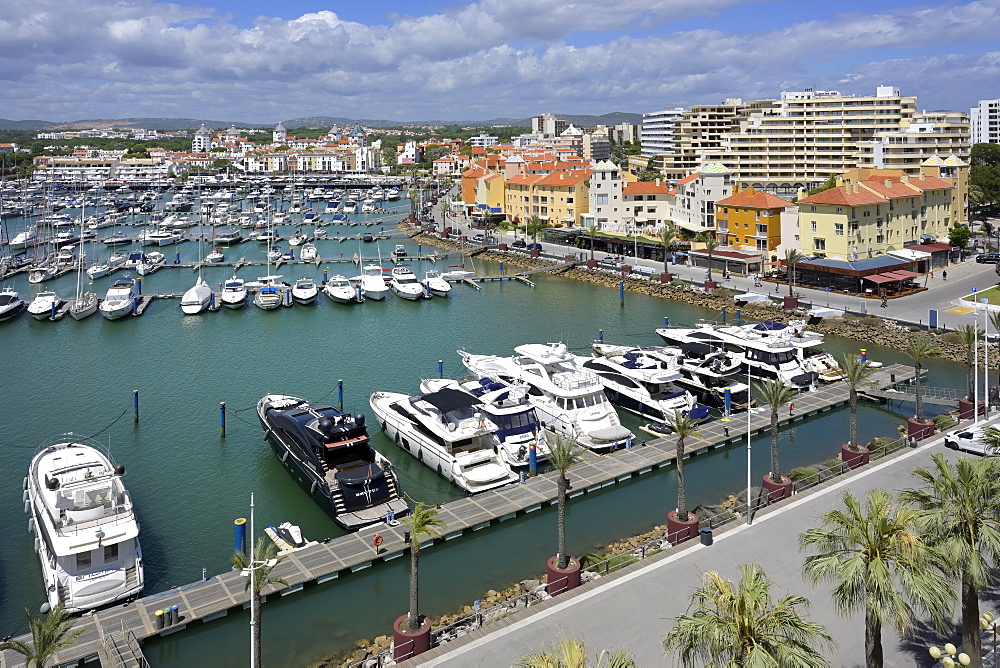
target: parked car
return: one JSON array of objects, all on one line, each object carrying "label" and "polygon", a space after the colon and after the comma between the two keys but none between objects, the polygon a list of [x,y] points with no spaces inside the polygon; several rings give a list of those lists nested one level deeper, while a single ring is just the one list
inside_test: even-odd
[{"label": "parked car", "polygon": [[975,257],[976,263],[991,263],[996,264],[1000,263],[1000,253],[987,253],[983,254],[980,254]]},{"label": "parked car", "polygon": [[525,240],[521,239],[516,239],[511,243],[512,247],[517,248],[526,248],[527,244]]},{"label": "parked car", "polygon": [[483,234],[476,234],[472,237],[472,241],[477,243],[481,243],[485,242],[485,238]]},{"label": "parked car", "polygon": [[959,450],[981,455],[992,454],[998,454],[994,449],[990,448],[982,442],[983,432],[983,428],[963,428],[947,433],[944,438],[944,443],[945,447],[955,450]]},{"label": "parked car", "polygon": [[528,244],[527,245],[527,249],[531,250],[536,249],[540,251],[542,250],[542,245],[539,243],[530,243]]}]

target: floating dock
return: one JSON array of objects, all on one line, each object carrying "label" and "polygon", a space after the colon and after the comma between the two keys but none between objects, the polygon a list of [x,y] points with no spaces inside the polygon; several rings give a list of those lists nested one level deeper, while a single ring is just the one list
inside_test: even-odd
[{"label": "floating dock", "polygon": [[[211,621],[249,604],[244,578],[238,572],[229,571],[205,580],[143,597],[126,605],[116,606],[79,617],[74,627],[83,631],[76,644],[57,653],[55,664],[101,658],[103,666],[117,666],[112,649],[129,647],[133,655],[144,638],[175,633],[194,623]],[[274,586],[262,592],[268,596],[295,594],[307,586],[321,585],[349,573],[363,570],[406,555],[403,525],[391,526],[379,524],[355,533],[293,550],[274,568],[273,575],[287,581],[288,586]],[[422,543],[422,547],[448,541],[554,504],[557,497],[557,474],[547,473],[495,490],[449,502],[439,507],[438,516],[446,523],[438,538]],[[571,498],[600,490],[672,464],[675,458],[675,437],[636,442],[631,448],[600,456],[589,453],[568,472],[572,483]],[[753,436],[770,430],[770,409],[758,408],[749,414],[736,414],[730,421],[714,420],[698,427],[703,439],[692,439],[685,445],[688,458],[732,443],[745,442],[748,429]],[[796,412],[793,417],[781,411],[779,424],[799,421],[849,402],[849,390],[845,383],[838,382],[795,396]],[[910,381],[914,375],[913,367],[892,364],[875,372],[868,387],[888,388]],[[177,605],[179,613],[177,622],[157,629],[156,611]],[[19,655],[9,651],[0,653],[0,668],[23,664]],[[375,547],[372,540],[377,532],[384,538],[380,547]],[[18,640],[29,641],[31,637],[23,636]]]}]

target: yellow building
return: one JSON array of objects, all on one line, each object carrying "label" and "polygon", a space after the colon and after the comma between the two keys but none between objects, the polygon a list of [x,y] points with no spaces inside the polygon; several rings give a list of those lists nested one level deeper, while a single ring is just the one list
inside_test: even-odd
[{"label": "yellow building", "polygon": [[729,246],[738,251],[751,252],[758,251],[763,253],[775,250],[781,242],[781,214],[784,209],[793,205],[788,201],[777,196],[749,187],[715,203],[717,233],[717,239],[722,245]]},{"label": "yellow building", "polygon": [[589,170],[585,171],[574,170],[569,172],[561,171],[548,174],[521,174],[510,177],[505,181],[506,197],[504,210],[510,220],[517,218],[521,223],[535,215],[545,224],[553,227],[579,225],[580,215],[589,212],[587,180],[591,177]]},{"label": "yellow building", "polygon": [[803,252],[847,260],[883,254],[933,239],[944,239],[954,220],[951,216],[955,187],[947,181],[936,177],[913,178],[905,175],[895,177],[869,178],[863,181],[853,181],[799,200],[798,246]]}]

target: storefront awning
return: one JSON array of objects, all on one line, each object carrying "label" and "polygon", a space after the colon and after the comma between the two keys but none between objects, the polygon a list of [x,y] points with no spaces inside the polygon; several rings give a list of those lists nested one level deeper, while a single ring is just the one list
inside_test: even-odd
[{"label": "storefront awning", "polygon": [[890,276],[885,274],[876,274],[874,275],[865,276],[863,280],[879,284],[901,280]]}]

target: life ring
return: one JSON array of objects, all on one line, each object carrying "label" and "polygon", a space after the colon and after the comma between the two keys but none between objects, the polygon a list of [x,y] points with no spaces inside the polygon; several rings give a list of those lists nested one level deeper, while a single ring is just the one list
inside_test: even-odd
[{"label": "life ring", "polygon": [[381,546],[383,542],[383,536],[380,534],[376,533],[373,538],[373,544],[376,548],[377,547]]}]

